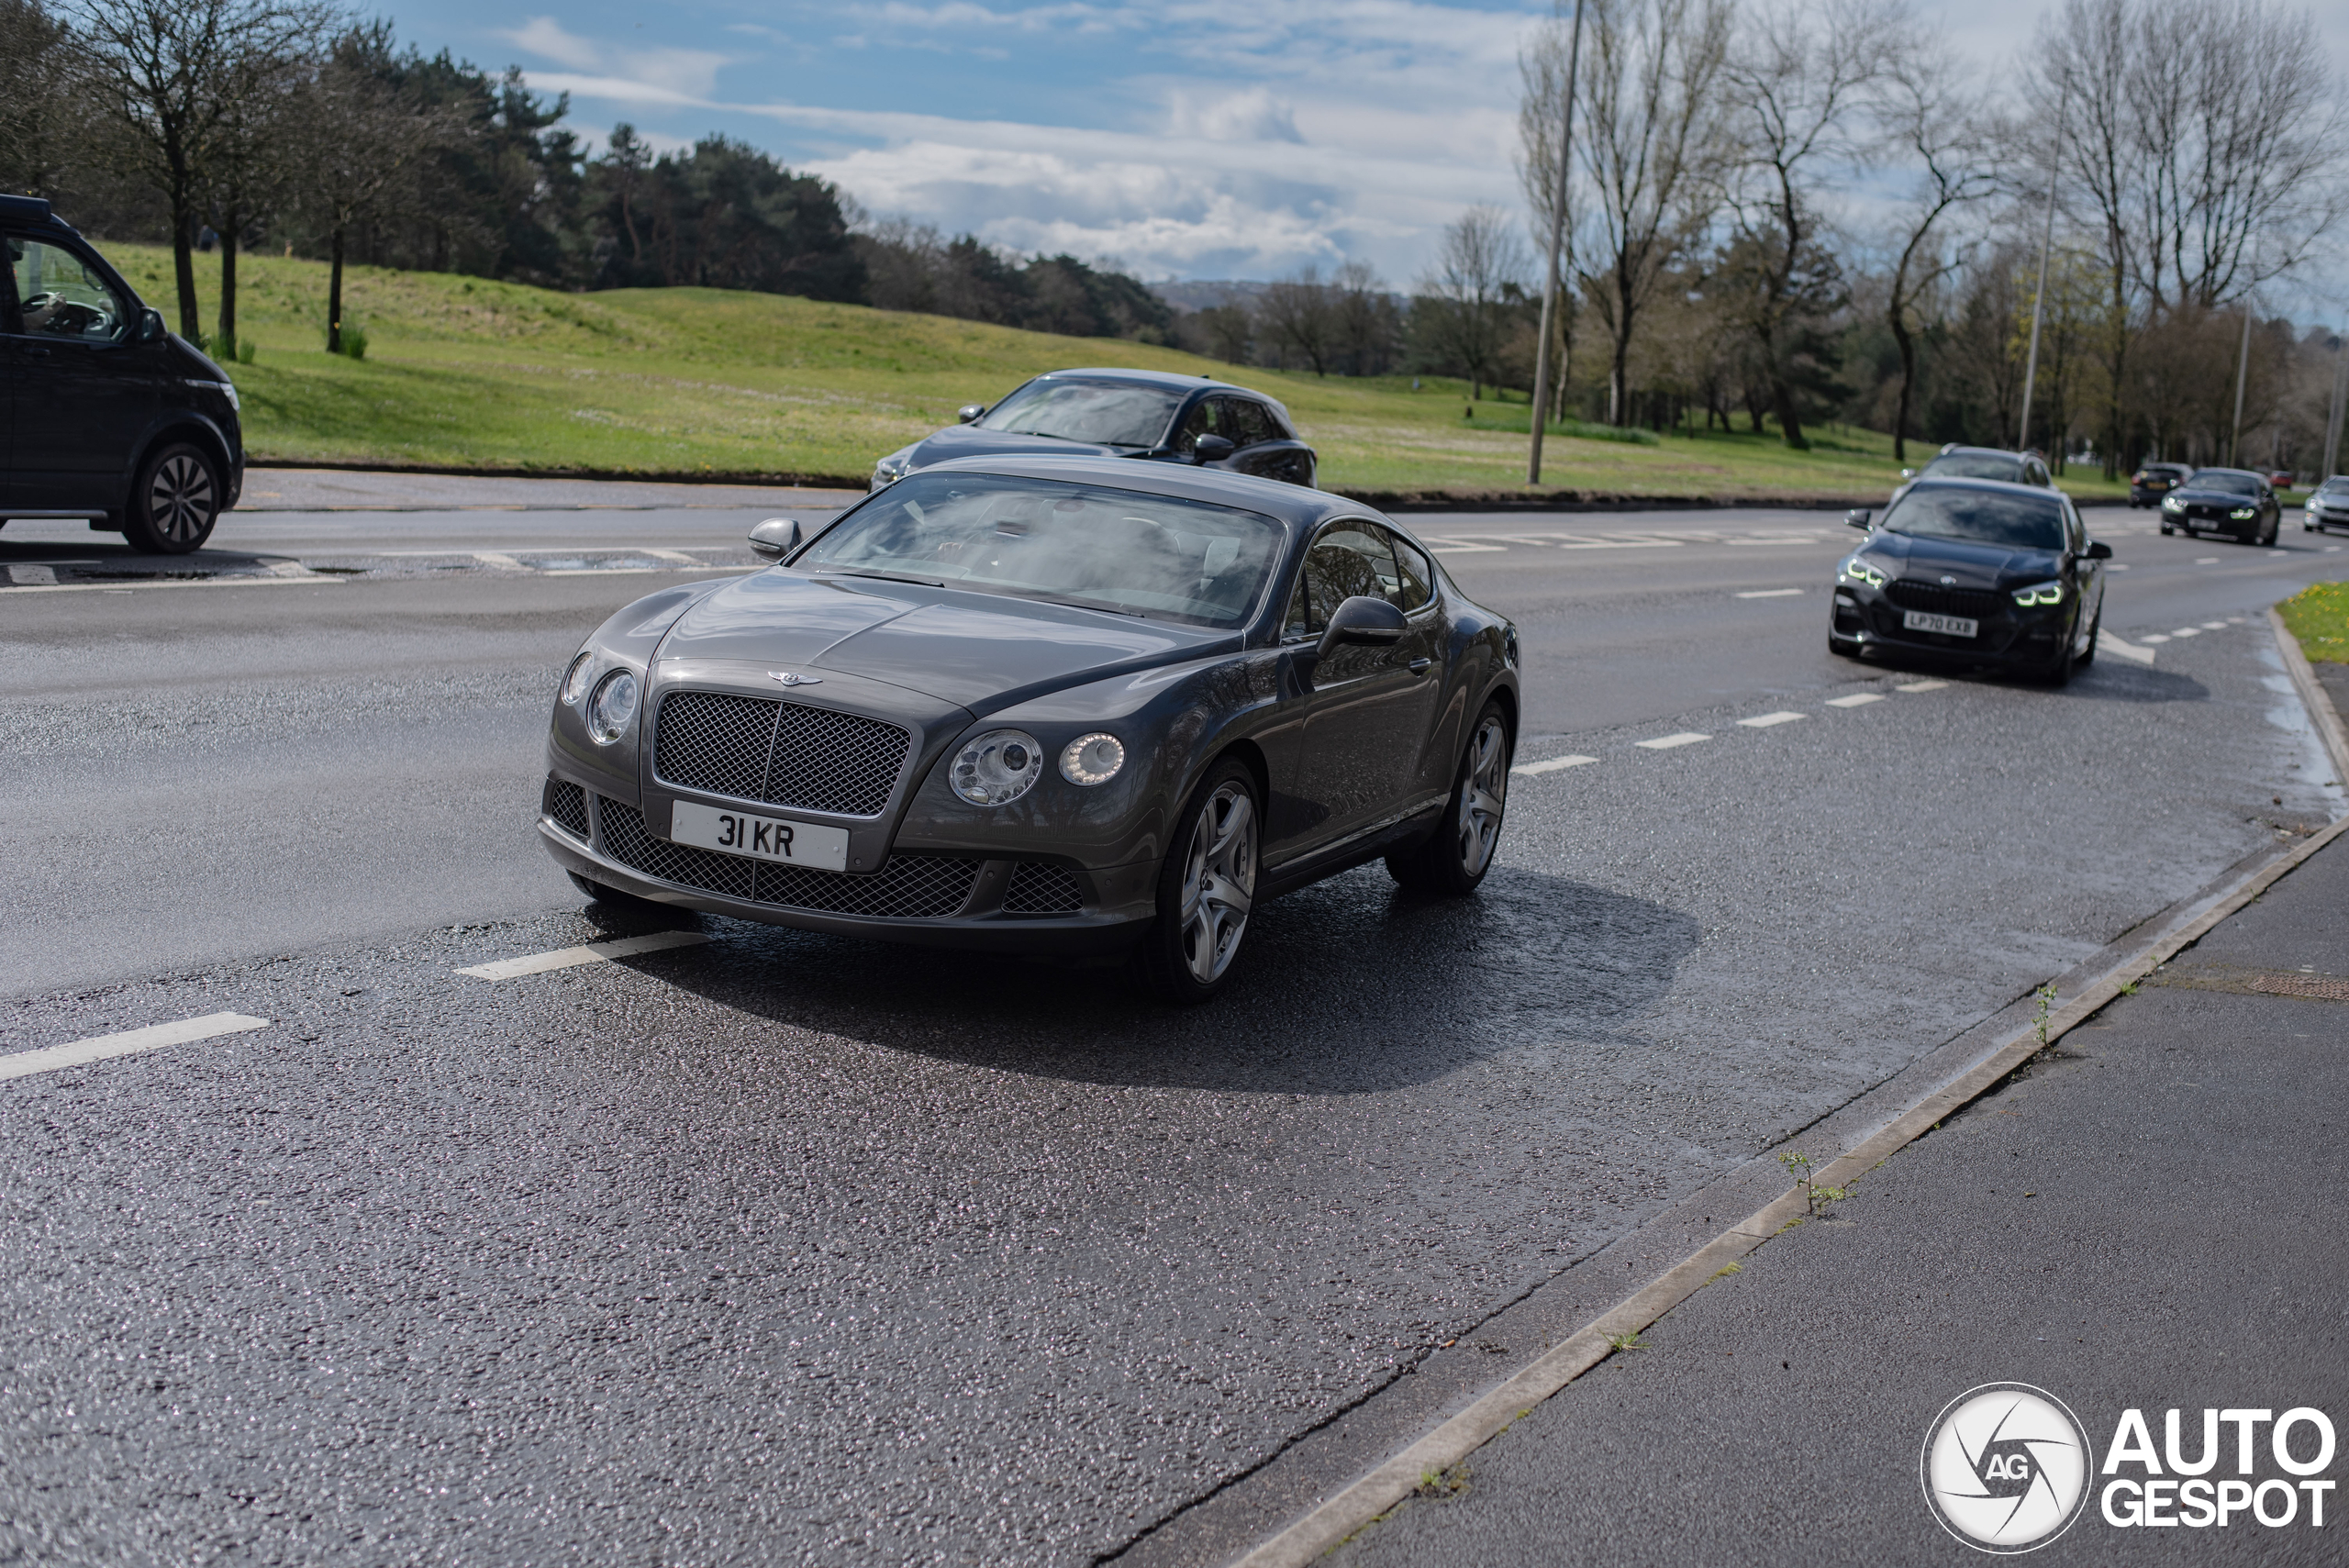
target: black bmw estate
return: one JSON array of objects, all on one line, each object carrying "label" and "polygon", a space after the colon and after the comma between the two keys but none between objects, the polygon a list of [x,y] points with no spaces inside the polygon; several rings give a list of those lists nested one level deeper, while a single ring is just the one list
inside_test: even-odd
[{"label": "black bmw estate", "polygon": [[1836,654],[1856,658],[1868,650],[1936,654],[2019,670],[2059,684],[2095,657],[2109,546],[2088,539],[2076,506],[2058,492],[2035,486],[1978,480],[1920,479],[1905,490],[1877,520],[1864,509],[1848,514],[1852,527],[1868,529],[1868,539],[1841,564],[1833,588],[1829,646]]},{"label": "black bmw estate", "polygon": [[0,341],[5,341],[11,427],[0,484],[0,517],[89,518],[93,528],[121,532],[136,550],[180,555],[199,549],[239,493],[244,462],[238,394],[220,366],[176,335],[85,239],[39,198],[0,195],[0,237],[9,261],[0,290]]}]

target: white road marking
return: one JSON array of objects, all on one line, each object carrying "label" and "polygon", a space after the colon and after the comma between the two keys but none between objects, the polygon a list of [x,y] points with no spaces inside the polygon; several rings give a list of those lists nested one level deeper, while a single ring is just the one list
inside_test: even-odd
[{"label": "white road marking", "polygon": [[1472,542],[1449,537],[1423,536],[1425,542],[1433,550],[1440,553],[1497,552],[1505,551],[1506,547],[1501,545]]},{"label": "white road marking", "polygon": [[2144,644],[2158,644],[2165,643],[2170,639],[2165,634],[2142,634],[2138,641]]},{"label": "white road marking", "polygon": [[1741,726],[1760,728],[1772,727],[1805,718],[1807,715],[1793,711],[1779,711],[1737,720]]},{"label": "white road marking", "polygon": [[216,588],[340,583],[340,578],[320,574],[298,576],[225,576],[193,579],[136,580],[135,588],[106,584],[40,584],[0,588],[0,595],[91,592],[127,594],[163,589]]},{"label": "white road marking", "polygon": [[[2099,633],[2099,648],[2126,659],[2150,666],[2154,662],[2155,653],[2154,648],[2134,646],[2112,633]],[[2142,639],[2148,642],[2165,640],[2157,637]]]},{"label": "white road marking", "polygon": [[2197,564],[2219,564],[2219,558],[2198,558],[2192,563]]},{"label": "white road marking", "polygon": [[1827,706],[1844,708],[1849,708],[1884,700],[1883,695],[1879,693],[1860,693],[1828,700]]},{"label": "white road marking", "polygon": [[2125,571],[2131,569],[2127,563],[2114,562],[2109,564],[2107,569],[2110,571]]},{"label": "white road marking", "polygon": [[643,555],[658,560],[663,560],[691,565],[707,564],[692,555],[677,550],[648,548],[628,553]]},{"label": "white road marking", "polygon": [[1676,748],[1708,740],[1712,738],[1708,734],[1690,732],[1680,732],[1672,735],[1637,741],[1636,745],[1642,748],[1659,751]]},{"label": "white road marking", "polygon": [[1732,538],[1721,541],[1731,546],[1767,546],[1795,544],[1814,544],[1820,542],[1820,535]]},{"label": "white road marking", "polygon": [[652,951],[704,943],[710,939],[698,932],[671,931],[576,947],[457,969],[456,973],[494,982]]},{"label": "white road marking", "polygon": [[1513,774],[1530,776],[1543,774],[1573,767],[1598,762],[1598,758],[1581,755],[1567,755],[1513,766],[1510,771]]},{"label": "white road marking", "polygon": [[2191,638],[2200,635],[2199,628],[2188,627],[2176,628],[2170,635],[2175,638]]},{"label": "white road marking", "polygon": [[2228,623],[2224,620],[2202,623],[2201,628],[2205,630],[2216,630],[2224,629]]},{"label": "white road marking", "polygon": [[517,571],[528,570],[520,561],[511,554],[500,552],[469,552],[472,559],[483,564],[497,568]]},{"label": "white road marking", "polygon": [[1741,591],[1732,595],[1740,599],[1750,599],[1769,598],[1797,595],[1802,594],[1804,590],[1798,588],[1785,588],[1781,589]]},{"label": "white road marking", "polygon": [[[534,574],[550,576],[586,575],[674,574],[679,568],[664,566],[661,567],[587,568],[546,569]],[[763,570],[762,565],[736,566],[696,562],[694,569],[712,573],[744,573]]]},{"label": "white road marking", "polygon": [[1898,685],[1895,689],[1904,693],[1921,693],[1946,688],[1951,684],[1943,680],[1927,679]]},{"label": "white road marking", "polygon": [[14,584],[27,585],[56,584],[55,568],[47,564],[12,564],[7,570],[10,580]]},{"label": "white road marking", "polygon": [[1586,536],[1567,533],[1552,532],[1539,535],[1503,536],[1524,539],[1530,542],[1551,543],[1563,550],[1599,550],[1638,548],[1679,548],[1687,545],[1687,540],[1642,535]]},{"label": "white road marking", "polygon": [[0,1056],[0,1079],[11,1079],[160,1048],[265,1028],[273,1021],[231,1012],[220,1012],[161,1025],[95,1037],[62,1045]]},{"label": "white road marking", "polygon": [[2328,553],[2340,552],[2345,547],[2334,545],[2334,546],[2324,546],[2321,552]]}]

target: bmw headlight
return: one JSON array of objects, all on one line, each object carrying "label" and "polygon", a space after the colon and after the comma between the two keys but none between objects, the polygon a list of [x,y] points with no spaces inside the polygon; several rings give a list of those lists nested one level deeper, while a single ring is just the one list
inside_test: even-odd
[{"label": "bmw headlight", "polygon": [[594,667],[593,651],[582,651],[569,667],[560,687],[560,700],[566,706],[576,706],[586,695]]},{"label": "bmw headlight", "polygon": [[993,806],[1008,804],[1027,794],[1041,775],[1044,754],[1035,738],[1015,728],[986,731],[965,743],[954,759],[950,769],[950,784],[957,796],[973,805]]},{"label": "bmw headlight", "polygon": [[1126,757],[1125,749],[1117,737],[1103,731],[1081,736],[1063,750],[1059,764],[1063,776],[1072,783],[1083,786],[1094,786],[1108,782],[1122,769]]},{"label": "bmw headlight", "polygon": [[2185,503],[2181,497],[2172,495],[2165,497],[2162,504],[2162,510],[2176,512],[2184,510]]},{"label": "bmw headlight", "polygon": [[2256,516],[2255,508],[2247,506],[2232,508],[2230,513],[2230,517],[2234,520],[2248,520]]},{"label": "bmw headlight", "polygon": [[1841,575],[1846,580],[1861,583],[1873,588],[1882,587],[1887,580],[1887,573],[1863,556],[1855,555],[1843,563]]},{"label": "bmw headlight", "polygon": [[586,726],[592,739],[600,744],[610,745],[625,735],[635,716],[640,695],[639,679],[631,673],[623,669],[607,675],[595,690],[586,708]]},{"label": "bmw headlight", "polygon": [[874,466],[869,488],[874,491],[884,488],[902,478],[910,467],[910,449],[905,449],[879,460]]},{"label": "bmw headlight", "polygon": [[2050,606],[2061,603],[2065,594],[2065,584],[2059,581],[2052,581],[2018,589],[2012,591],[2013,601],[2020,606]]}]

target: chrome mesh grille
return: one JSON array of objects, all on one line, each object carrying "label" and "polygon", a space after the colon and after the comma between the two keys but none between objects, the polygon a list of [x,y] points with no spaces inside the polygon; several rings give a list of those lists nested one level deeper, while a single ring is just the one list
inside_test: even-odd
[{"label": "chrome mesh grille", "polygon": [[580,784],[550,775],[542,792],[542,813],[581,840],[585,840],[590,837],[584,790]]},{"label": "chrome mesh grille", "polygon": [[1007,913],[1030,914],[1072,913],[1081,910],[1084,902],[1074,877],[1063,867],[1044,862],[1020,861],[1013,866],[1002,906]]},{"label": "chrome mesh grille", "polygon": [[1901,608],[1961,617],[1979,620],[1994,618],[1999,611],[2002,595],[1995,591],[1940,586],[1900,578],[1888,585],[1885,594],[1889,602]]},{"label": "chrome mesh grille", "polygon": [[651,835],[637,809],[597,796],[603,848],[613,859],[661,880],[749,901],[815,911],[893,918],[936,918],[952,916],[963,908],[980,867],[979,861],[927,854],[892,854],[878,873],[868,875],[841,873],[751,860],[674,843]]},{"label": "chrome mesh grille", "polygon": [[719,693],[686,691],[669,694],[661,706],[655,740],[655,776],[673,785],[810,811],[871,817],[883,812],[913,743],[910,731],[885,721],[805,705]]}]

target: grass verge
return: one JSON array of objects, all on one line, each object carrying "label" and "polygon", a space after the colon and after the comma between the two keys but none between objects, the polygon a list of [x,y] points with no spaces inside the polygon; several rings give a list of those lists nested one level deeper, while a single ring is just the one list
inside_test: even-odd
[{"label": "grass verge", "polygon": [[2279,614],[2310,662],[2349,662],[2349,581],[2311,584],[2277,606]]}]

